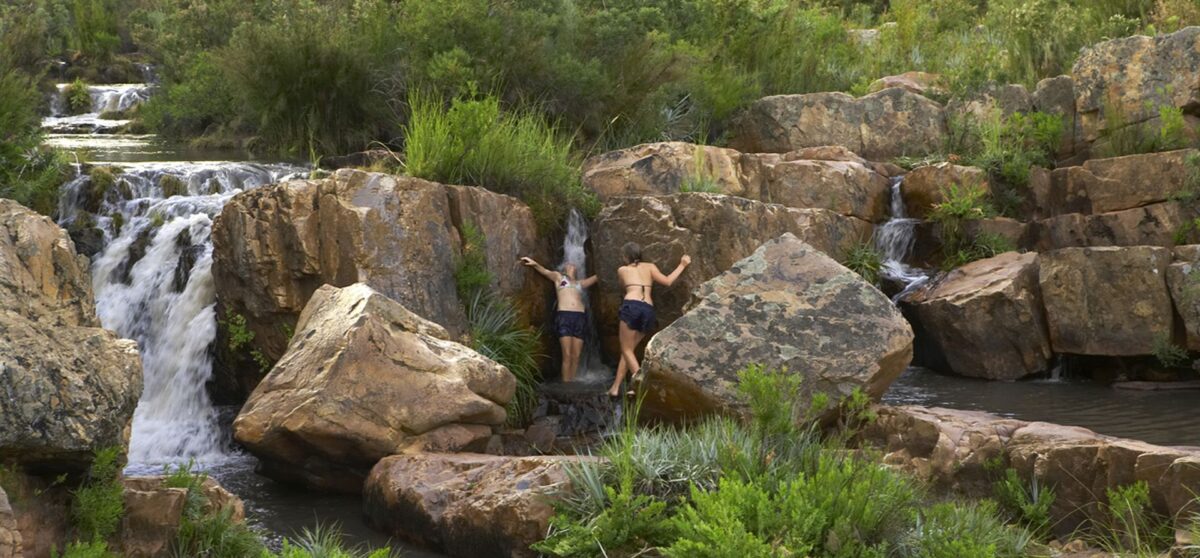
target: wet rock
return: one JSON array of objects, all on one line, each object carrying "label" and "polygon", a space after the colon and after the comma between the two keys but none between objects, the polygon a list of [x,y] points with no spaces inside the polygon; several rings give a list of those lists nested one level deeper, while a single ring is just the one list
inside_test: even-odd
[{"label": "wet rock", "polygon": [[743,411],[735,390],[737,371],[750,364],[759,364],[776,369],[786,369],[803,377],[801,408],[807,408],[816,394],[823,393],[836,402],[858,388],[878,399],[911,361],[913,334],[907,322],[884,294],[820,251],[789,234],[767,242],[725,272],[700,286],[684,315],[654,336],[647,346],[643,369],[647,372],[644,411],[667,419],[680,420],[716,413]]},{"label": "wet rock", "polygon": [[545,537],[553,509],[555,495],[570,486],[564,467],[568,464],[591,458],[558,456],[534,457],[505,457],[471,454],[420,454],[385,457],[373,468],[363,490],[365,514],[370,524],[387,533],[435,548],[452,556],[467,558],[486,556],[521,558],[537,556],[528,547]]},{"label": "wet rock", "polygon": [[0,383],[5,393],[0,399],[0,458],[50,470],[76,471],[86,469],[96,448],[127,445],[131,418],[142,388],[142,371],[136,344],[98,326],[86,260],[76,254],[68,234],[48,219],[9,200],[0,200]]},{"label": "wet rock", "polygon": [[942,84],[942,75],[917,71],[911,71],[896,75],[883,77],[871,82],[868,87],[868,93],[875,93],[890,88],[900,88],[915,94],[925,96],[944,96],[949,94]]},{"label": "wet rock", "polygon": [[1165,280],[1166,268],[1170,261],[1170,251],[1165,248],[1139,246],[1129,247],[1069,248],[1043,253],[1039,260],[1039,284],[1046,310],[1051,345],[1056,353],[1118,356],[1151,354],[1156,338],[1170,335],[1173,329],[1172,307]]},{"label": "wet rock", "polygon": [[978,186],[990,192],[990,186],[986,174],[983,170],[973,167],[956,165],[949,163],[937,163],[916,168],[904,176],[900,188],[905,204],[906,216],[922,219],[926,218],[935,205],[945,201],[944,194],[951,188],[961,189]]},{"label": "wet rock", "polygon": [[764,242],[790,232],[814,247],[838,258],[849,248],[870,238],[872,227],[865,221],[821,209],[796,209],[729,196],[691,193],[668,196],[611,199],[596,219],[594,227],[595,267],[600,280],[596,300],[592,307],[597,312],[597,330],[611,347],[615,347],[618,318],[616,314],[623,296],[616,274],[617,268],[624,264],[621,249],[627,241],[640,243],[645,261],[656,263],[666,273],[670,272],[683,254],[693,255],[693,262],[671,288],[656,287],[653,297],[660,327],[665,327],[680,316],[693,288],[727,270],[736,262],[749,255]]},{"label": "wet rock", "polygon": [[938,282],[923,299],[913,305],[923,329],[940,349],[952,372],[963,376],[1003,380],[1013,380],[1046,370],[1052,355],[1038,284],[1038,257],[1036,253],[1009,252],[994,257],[973,262],[952,271]]},{"label": "wet rock", "polygon": [[1093,214],[1126,210],[1168,201],[1188,184],[1200,163],[1200,151],[1193,149],[1090,160],[1079,166],[1062,168],[1041,174],[1031,181],[1031,189],[1039,217],[1044,218],[1069,213]]},{"label": "wet rock", "polygon": [[595,156],[586,161],[583,168],[583,183],[603,200],[617,195],[678,194],[685,185],[701,182],[720,193],[756,199],[760,189],[756,162],[753,156],[746,156],[734,150],[679,142],[662,142],[640,145]]},{"label": "wet rock", "polygon": [[[183,517],[187,500],[187,489],[166,487],[162,476],[128,477],[123,479],[125,512],[122,518],[118,537],[122,555],[131,558],[163,558],[171,556],[171,546],[176,539]],[[240,499],[226,490],[213,478],[205,478],[200,488],[207,502],[200,511],[207,516],[229,508],[231,521],[240,522],[244,521],[244,506]]]},{"label": "wet rock", "polygon": [[807,147],[840,145],[871,160],[884,160],[903,155],[924,155],[941,150],[946,134],[946,126],[942,107],[938,103],[900,88],[890,88],[857,99],[844,93],[817,93],[798,95],[780,95],[763,98],[753,103],[735,125],[731,147],[743,152],[758,153],[783,153]]},{"label": "wet rock", "polygon": [[505,367],[451,340],[443,327],[424,319],[362,283],[343,288],[324,286],[317,290],[302,313],[288,351],[252,393],[234,423],[234,438],[262,460],[264,473],[276,478],[336,490],[357,490],[367,469],[385,455],[426,449],[428,445],[447,450],[481,449],[490,435],[490,427],[505,422],[505,404],[514,396],[515,380]]},{"label": "wet rock", "polygon": [[1189,109],[1200,106],[1200,90],[1195,86],[1200,80],[1200,27],[1189,27],[1174,33],[1149,37],[1140,35],[1106,41],[1084,50],[1071,71],[1075,84],[1076,105],[1083,141],[1095,142],[1109,126],[1105,119],[1105,104],[1111,105],[1122,114],[1126,124],[1134,125],[1157,117],[1160,105]]},{"label": "wet rock", "polygon": [[[519,266],[518,257],[528,255],[546,262],[547,253],[529,209],[514,198],[478,188],[446,186],[409,177],[392,176],[345,169],[324,180],[290,182],[251,190],[234,197],[216,219],[213,229],[213,276],[221,314],[244,315],[248,330],[255,334],[252,349],[259,349],[268,360],[280,359],[288,343],[287,331],[316,289],[325,284],[344,287],[361,281],[427,319],[442,325],[455,337],[465,332],[466,321],[454,282],[455,263],[462,249],[462,230],[469,221],[485,235],[488,267],[496,279],[495,291],[515,299],[523,316],[532,319],[545,315],[545,290],[541,278]],[[231,392],[248,393],[262,376],[257,368],[232,370],[216,379]]]},{"label": "wet rock", "polygon": [[1076,213],[1065,214],[1039,221],[1031,225],[1030,244],[1040,251],[1047,251],[1061,248],[1099,246],[1169,246],[1174,244],[1177,232],[1192,220],[1187,209],[1177,202],[1166,202],[1127,210],[1091,215]]}]

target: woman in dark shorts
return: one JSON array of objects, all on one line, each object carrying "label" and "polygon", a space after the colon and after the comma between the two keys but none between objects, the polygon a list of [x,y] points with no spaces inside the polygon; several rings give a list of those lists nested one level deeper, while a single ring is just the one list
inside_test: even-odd
[{"label": "woman in dark shorts", "polygon": [[540,274],[555,283],[556,289],[557,309],[555,314],[554,327],[555,334],[559,337],[562,350],[562,364],[561,373],[563,382],[570,382],[574,380],[578,368],[587,322],[583,297],[583,290],[595,284],[597,280],[595,275],[577,282],[575,276],[576,270],[573,265],[567,263],[562,273],[548,270],[530,258],[522,257],[521,263],[536,270]]},{"label": "woman in dark shorts", "polygon": [[630,242],[624,245],[623,251],[626,264],[618,269],[618,276],[625,291],[624,298],[619,311],[619,338],[621,357],[616,376],[608,394],[613,397],[620,395],[620,387],[627,370],[634,383],[641,381],[639,366],[634,351],[637,346],[656,326],[655,312],[652,297],[652,285],[656,283],[665,286],[671,286],[691,262],[691,258],[686,254],[682,256],[678,265],[669,275],[663,275],[655,264],[641,261],[641,249],[638,244]]}]

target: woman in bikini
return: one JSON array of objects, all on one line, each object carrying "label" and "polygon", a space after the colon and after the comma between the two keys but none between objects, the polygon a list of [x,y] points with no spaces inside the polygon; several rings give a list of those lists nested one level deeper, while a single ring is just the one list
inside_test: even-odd
[{"label": "woman in bikini", "polygon": [[641,381],[639,366],[634,351],[638,344],[656,327],[656,320],[652,297],[652,285],[656,283],[668,287],[672,285],[691,262],[691,258],[686,254],[682,256],[678,265],[669,275],[664,275],[654,263],[642,262],[641,248],[638,244],[630,242],[624,245],[623,251],[626,264],[618,269],[618,276],[625,293],[619,312],[619,340],[621,356],[616,376],[608,394],[616,398],[620,393],[620,388],[627,370],[634,383]]},{"label": "woman in bikini", "polygon": [[548,270],[530,258],[524,256],[520,262],[527,267],[531,267],[547,279],[555,283],[557,304],[554,327],[555,333],[559,337],[562,350],[562,364],[561,373],[563,382],[573,382],[579,365],[587,322],[583,297],[583,290],[595,284],[597,280],[594,275],[577,282],[575,277],[576,267],[570,264],[565,265],[562,273]]}]

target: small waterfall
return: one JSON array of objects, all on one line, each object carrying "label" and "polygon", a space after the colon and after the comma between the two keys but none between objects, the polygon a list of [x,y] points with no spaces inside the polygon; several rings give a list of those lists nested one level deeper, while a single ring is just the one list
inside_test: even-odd
[{"label": "small waterfall", "polygon": [[899,283],[902,287],[901,291],[892,297],[893,302],[897,302],[910,293],[925,284],[929,279],[929,274],[924,270],[912,267],[903,262],[909,257],[915,243],[915,229],[921,220],[907,217],[901,188],[903,177],[897,176],[892,178],[890,204],[891,218],[877,229],[875,235],[875,245],[882,258],[881,275],[886,279]]},{"label": "small waterfall", "polygon": [[42,127],[52,133],[111,133],[128,123],[128,120],[101,119],[103,113],[127,111],[150,99],[151,85],[145,84],[89,85],[88,90],[91,101],[91,107],[87,113],[75,115],[67,115],[65,91],[71,84],[57,84],[57,89],[51,100],[51,115],[43,120]]},{"label": "small waterfall", "polygon": [[[569,212],[567,232],[563,244],[563,260],[558,269],[562,271],[568,263],[576,267],[576,277],[581,280],[588,277],[585,246],[589,233],[586,220],[577,210],[573,209]],[[583,295],[585,309],[590,317],[582,351],[577,379],[583,382],[607,382],[612,372],[601,361],[599,350],[599,339],[596,331],[593,314],[586,290]]]},{"label": "small waterfall", "polygon": [[[245,163],[157,163],[123,166],[114,186],[106,192],[93,222],[104,234],[104,249],[96,256],[92,271],[97,310],[102,325],[138,342],[143,364],[144,390],[134,415],[129,457],[132,463],[151,464],[191,459],[213,460],[227,453],[205,385],[213,370],[209,348],[216,336],[215,296],[211,272],[212,258],[211,225],[225,203],[238,192],[286,179],[303,169],[290,165],[264,165]],[[60,202],[60,222],[67,224],[82,214],[81,193],[90,186],[91,178],[84,174],[63,186]]]}]

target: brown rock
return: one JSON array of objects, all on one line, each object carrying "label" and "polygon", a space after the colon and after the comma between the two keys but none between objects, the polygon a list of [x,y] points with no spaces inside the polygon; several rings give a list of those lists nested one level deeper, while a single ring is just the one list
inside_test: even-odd
[{"label": "brown rock", "polygon": [[1190,220],[1187,210],[1177,202],[1167,202],[1126,210],[1093,215],[1070,213],[1042,220],[1033,225],[1034,231],[1029,234],[1035,239],[1032,243],[1038,250],[1047,251],[1060,248],[1096,246],[1169,246],[1174,244],[1176,232]]},{"label": "brown rock", "polygon": [[558,456],[516,458],[471,454],[419,454],[393,456],[382,459],[371,471],[364,488],[364,512],[372,525],[385,532],[435,548],[452,556],[468,558],[490,556],[520,558],[537,556],[528,546],[545,538],[556,494],[570,485],[563,466],[591,458]]},{"label": "brown rock", "polygon": [[[187,488],[172,488],[164,485],[165,477],[159,476],[129,477],[123,479],[125,512],[121,520],[120,531],[118,535],[123,556],[130,558],[157,558],[171,556],[171,546],[177,536],[185,510],[187,495]],[[205,514],[212,514],[230,508],[230,520],[241,523],[244,519],[244,507],[241,500],[226,490],[213,478],[205,478],[201,486],[207,504],[200,511]]]},{"label": "brown rock", "polygon": [[671,196],[611,199],[596,219],[593,239],[595,267],[600,280],[594,308],[600,334],[614,344],[618,320],[616,313],[623,295],[615,272],[623,264],[622,247],[628,241],[639,242],[645,261],[656,263],[668,274],[684,253],[693,255],[693,262],[672,288],[658,288],[653,296],[660,327],[664,327],[679,317],[692,289],[727,269],[737,261],[749,255],[764,242],[789,231],[816,248],[838,257],[848,248],[871,237],[871,225],[865,221],[819,209],[797,209],[727,196],[704,194],[679,194]]},{"label": "brown rock", "polygon": [[681,317],[652,338],[647,346],[644,367],[647,377],[643,411],[671,420],[684,420],[712,413],[739,412],[743,409],[735,390],[738,371],[753,363],[803,376],[801,408],[808,408],[815,394],[823,393],[836,402],[858,389],[877,399],[909,364],[912,356],[912,331],[891,301],[874,287],[821,252],[788,233],[766,243],[724,273],[701,285],[694,294],[694,302]]},{"label": "brown rock", "polygon": [[1029,225],[1011,218],[1001,217],[990,217],[990,218],[967,221],[962,226],[965,236],[975,238],[982,234],[988,234],[998,236],[1010,242],[1013,248],[1028,249],[1032,241],[1029,234]]},{"label": "brown rock", "polygon": [[1172,334],[1173,324],[1172,307],[1165,280],[1166,267],[1170,261],[1170,252],[1164,248],[1139,246],[1131,247],[1070,248],[1043,253],[1040,258],[1039,283],[1046,310],[1050,340],[1054,351],[1063,353],[1118,356],[1151,354],[1156,337]]},{"label": "brown rock", "polygon": [[890,88],[900,88],[915,94],[925,96],[943,96],[949,94],[942,84],[942,77],[938,74],[916,71],[911,71],[896,75],[882,77],[872,82],[868,87],[868,93],[875,93]]},{"label": "brown rock", "polygon": [[47,326],[81,326],[100,327],[96,314],[87,259],[76,254],[74,245],[69,236],[49,218],[25,208],[14,201],[0,198],[0,307]]},{"label": "brown rock", "polygon": [[1187,261],[1173,263],[1168,266],[1166,274],[1166,280],[1173,302],[1175,311],[1182,320],[1186,335],[1186,345],[1189,350],[1200,350],[1200,258],[1194,258]]},{"label": "brown rock", "polygon": [[1039,217],[1048,217],[1068,213],[1102,213],[1130,209],[1168,201],[1186,185],[1196,171],[1196,166],[1190,160],[1200,155],[1195,148],[1168,152],[1089,160],[1081,166],[1061,168],[1049,173],[1049,180],[1042,179],[1031,181]]},{"label": "brown rock", "polygon": [[583,183],[603,200],[616,196],[678,193],[688,180],[707,179],[721,193],[751,198],[759,198],[757,168],[752,156],[745,156],[735,150],[677,142],[663,142],[640,145],[592,157],[585,162],[583,169]]},{"label": "brown rock", "polygon": [[[506,368],[448,339],[442,327],[423,319],[365,285],[357,284],[342,289],[326,285],[316,291],[302,314],[288,352],[256,388],[234,422],[234,438],[262,460],[264,469],[271,476],[339,490],[357,490],[367,468],[386,455],[434,447],[458,451],[477,444],[482,448],[490,434],[485,427],[505,422],[505,406],[514,394],[515,380]],[[465,427],[456,432],[438,430],[453,425]]]},{"label": "brown rock", "polygon": [[1038,284],[1038,254],[1009,252],[994,257],[970,263],[951,272],[942,279],[923,300],[913,305],[916,315],[933,341],[940,349],[952,371],[963,376],[1005,380],[1013,380],[1046,370],[1052,355]]},{"label": "brown rock", "polygon": [[965,98],[953,100],[947,104],[946,111],[948,118],[959,118],[969,120],[980,120],[988,118],[992,110],[999,110],[1001,117],[1005,118],[1014,113],[1029,113],[1033,107],[1033,98],[1024,86],[1017,84],[1000,84],[990,83],[980,90]]},{"label": "brown rock", "polygon": [[[391,176],[344,169],[325,180],[290,182],[243,192],[229,202],[213,224],[214,282],[221,311],[244,315],[248,329],[255,334],[253,345],[272,361],[281,357],[288,343],[283,325],[293,324],[316,288],[326,284],[343,287],[362,281],[425,318],[444,326],[454,337],[465,332],[465,318],[453,278],[455,262],[462,249],[462,226],[470,221],[485,235],[487,260],[499,293],[516,298],[526,318],[541,317],[545,311],[544,284],[516,262],[524,254],[546,262],[546,253],[529,210],[516,199],[477,188],[446,186],[409,177]],[[217,380],[230,391],[248,394],[262,374],[256,369],[231,371]]]},{"label": "brown rock", "polygon": [[23,543],[21,534],[18,529],[16,519],[6,493],[0,487],[0,558],[21,558],[23,554]]},{"label": "brown rock", "polygon": [[1075,90],[1074,81],[1070,76],[1063,75],[1044,79],[1037,83],[1036,88],[1032,95],[1033,109],[1043,113],[1061,115],[1064,124],[1062,141],[1056,155],[1060,158],[1069,157],[1073,152],[1076,139],[1075,131],[1077,124],[1075,105]]},{"label": "brown rock", "polygon": [[961,166],[948,163],[920,166],[905,175],[900,187],[904,199],[907,217],[925,219],[935,204],[945,202],[944,193],[952,187],[962,188],[980,186],[990,192],[990,186],[985,172],[975,167]]},{"label": "brown rock", "polygon": [[765,188],[758,200],[797,208],[821,208],[872,222],[880,222],[887,218],[890,195],[890,181],[861,163],[853,162],[810,160],[786,160],[774,161],[764,156],[762,163],[762,173]]},{"label": "brown rock", "polygon": [[1123,114],[1126,123],[1135,124],[1157,117],[1159,106],[1185,108],[1200,105],[1200,90],[1195,86],[1200,80],[1200,27],[1189,27],[1174,33],[1152,37],[1134,36],[1106,41],[1083,51],[1071,71],[1075,82],[1076,105],[1083,141],[1096,141],[1107,127],[1104,107],[1110,103]]}]

